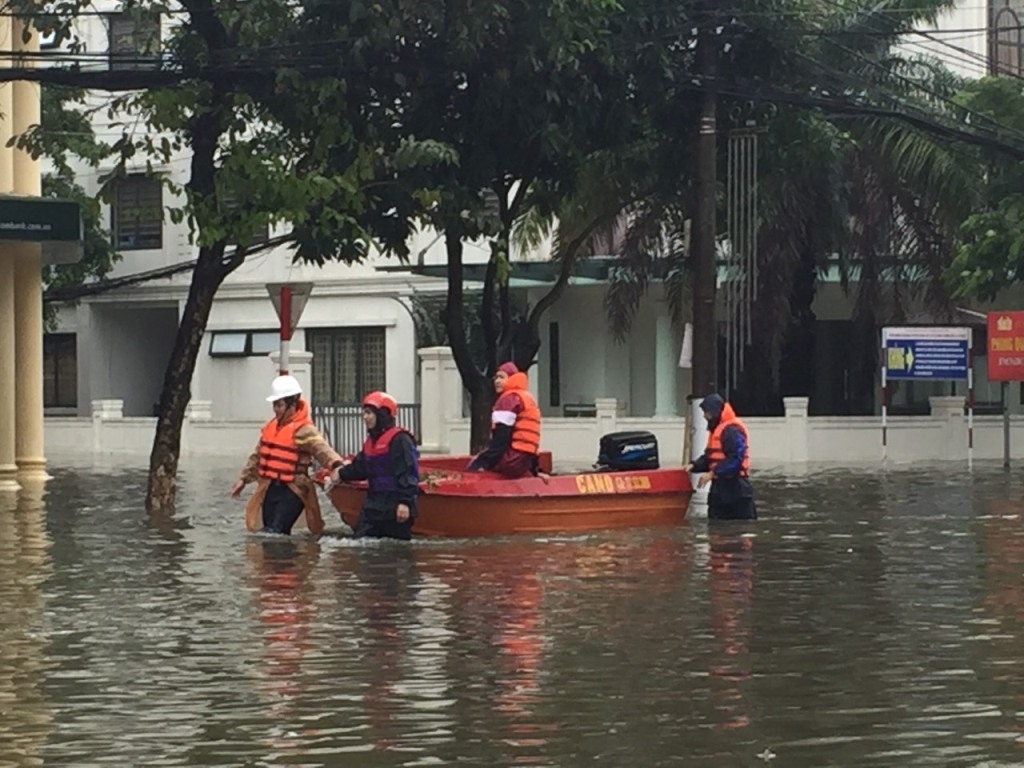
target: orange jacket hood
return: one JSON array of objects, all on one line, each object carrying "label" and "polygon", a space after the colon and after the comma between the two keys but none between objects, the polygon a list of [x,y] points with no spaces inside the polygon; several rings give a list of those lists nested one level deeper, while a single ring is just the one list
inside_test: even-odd
[{"label": "orange jacket hood", "polygon": [[517,372],[517,373],[510,375],[506,381],[504,391],[508,392],[512,391],[525,390],[528,388],[528,379],[526,374],[522,372]]},{"label": "orange jacket hood", "polygon": [[732,406],[729,402],[726,402],[723,407],[720,417],[720,420],[723,424],[737,420],[737,416]]}]

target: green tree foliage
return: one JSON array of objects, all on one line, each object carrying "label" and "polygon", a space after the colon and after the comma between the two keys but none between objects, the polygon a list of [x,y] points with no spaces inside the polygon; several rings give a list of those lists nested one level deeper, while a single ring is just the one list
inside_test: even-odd
[{"label": "green tree foliage", "polygon": [[[854,297],[856,336],[852,345],[851,407],[859,411],[871,409],[878,325],[901,317],[911,303],[922,298],[938,309],[951,306],[943,275],[953,255],[958,225],[977,198],[977,153],[956,138],[981,141],[953,97],[960,83],[939,65],[895,55],[893,46],[908,29],[934,18],[948,2],[906,4],[745,3],[709,11],[716,22],[719,210],[717,235],[723,247],[728,236],[724,194],[728,130],[751,123],[759,127],[757,297],[751,308],[754,334],[739,387],[730,394],[746,412],[771,413],[781,407],[781,394],[809,394],[814,385],[814,300],[818,284],[836,269]],[[678,105],[693,103],[668,90],[673,97],[662,102],[653,94],[649,134],[628,174],[644,181],[633,203],[623,211],[628,227],[621,244],[606,303],[615,334],[624,339],[640,301],[651,285],[668,276],[670,296],[687,285],[693,264],[685,246],[696,195],[690,170],[694,115]],[[683,93],[698,76],[681,66],[675,79]]]},{"label": "green tree foliage", "polygon": [[[517,321],[509,289],[511,238],[517,221],[533,209],[552,210],[558,199],[574,190],[586,157],[593,152],[619,143],[632,126],[628,77],[613,54],[619,5],[609,0],[539,4],[525,0],[345,3],[312,0],[307,6],[302,37],[309,52],[331,49],[331,67],[359,69],[366,76],[352,79],[307,108],[291,106],[281,118],[294,131],[311,135],[320,115],[345,114],[360,133],[371,129],[379,150],[367,172],[376,179],[371,194],[389,203],[370,207],[391,213],[393,221],[379,220],[371,224],[379,246],[401,255],[411,225],[429,226],[444,234],[448,263],[448,290],[444,320],[458,368],[471,397],[473,420],[471,443],[476,448],[487,438],[493,393],[490,378],[499,362],[515,356]],[[478,241],[489,255],[478,312],[468,312],[465,300],[464,244]],[[352,158],[331,148],[336,127],[327,121],[309,151],[310,160],[349,163]],[[482,359],[476,358],[467,342],[467,325],[480,327],[485,351]],[[374,27],[385,19],[387,33],[355,44],[354,36]]]},{"label": "green tree foliage", "polygon": [[[946,276],[956,296],[991,300],[1001,291],[1024,280],[1024,175],[1019,158],[994,150],[983,150],[980,154],[980,165],[986,183],[973,211],[964,221],[960,229],[960,246]],[[956,99],[974,114],[987,118],[989,129],[1005,134],[1024,133],[1024,90],[1020,78],[1000,77],[987,77],[967,85]]]},{"label": "green tree foliage", "polygon": [[[42,196],[73,200],[80,205],[83,221],[83,254],[81,260],[72,264],[46,265],[43,269],[44,289],[68,289],[94,279],[102,279],[109,273],[118,259],[109,234],[101,218],[100,200],[87,194],[77,180],[82,167],[94,169],[109,152],[109,147],[97,139],[93,126],[83,108],[84,91],[77,88],[48,84],[41,87],[41,123],[18,140],[21,147],[49,161],[49,170],[42,174]],[[48,324],[55,320],[55,305],[45,304]]]}]

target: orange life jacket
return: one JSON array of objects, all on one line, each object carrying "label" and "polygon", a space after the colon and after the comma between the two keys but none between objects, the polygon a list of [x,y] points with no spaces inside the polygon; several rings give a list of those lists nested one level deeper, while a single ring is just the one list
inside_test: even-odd
[{"label": "orange life jacket", "polygon": [[300,453],[295,433],[302,427],[313,423],[309,415],[308,406],[304,400],[300,400],[295,415],[284,424],[279,424],[277,417],[269,420],[262,429],[259,447],[259,458],[258,473],[262,477],[287,483],[293,482],[297,475],[305,474],[310,461]]},{"label": "orange life jacket", "polygon": [[513,426],[510,447],[515,450],[530,454],[538,454],[540,447],[540,423],[541,415],[540,410],[533,396],[527,389],[527,378],[524,373],[520,372],[510,376],[507,380],[505,387],[506,391],[515,392],[516,396],[522,401],[523,408],[517,415]]},{"label": "orange life jacket", "polygon": [[750,451],[749,434],[745,425],[736,415],[730,403],[725,403],[722,412],[718,425],[708,437],[706,452],[712,472],[718,463],[727,458],[722,446],[722,434],[727,427],[733,426],[741,430],[745,440],[746,447],[738,476],[745,477],[749,476],[750,460]]}]

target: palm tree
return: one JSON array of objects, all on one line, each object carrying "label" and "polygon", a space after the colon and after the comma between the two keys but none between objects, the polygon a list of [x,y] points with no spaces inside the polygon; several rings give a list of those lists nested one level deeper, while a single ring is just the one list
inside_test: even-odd
[{"label": "palm tree", "polygon": [[[775,95],[811,106],[783,106],[762,123],[758,185],[756,299],[737,304],[750,313],[752,334],[740,376],[730,394],[747,413],[778,413],[782,395],[810,395],[815,384],[813,299],[827,273],[837,270],[854,303],[848,400],[852,413],[873,410],[879,325],[902,318],[913,301],[923,300],[938,311],[952,308],[943,275],[953,255],[957,228],[978,196],[979,169],[977,152],[941,138],[942,129],[961,118],[950,99],[959,83],[937,63],[894,56],[889,49],[899,33],[933,17],[947,3],[913,4],[883,12],[862,2],[863,12],[823,2],[804,18],[804,26],[774,44],[795,44],[795,54],[781,54],[777,66],[789,70],[787,89],[750,75],[751,60],[733,53],[730,85],[720,85],[719,114],[747,110],[749,101],[770,99]],[[640,300],[653,280],[668,277],[668,293],[678,307],[684,297],[689,266],[684,228],[693,206],[690,179],[677,164],[664,164],[656,141],[649,148],[649,192],[622,209],[629,222],[607,296],[608,317],[616,334],[625,335]],[[912,110],[927,117],[911,122],[894,118],[832,112],[813,105],[839,97],[891,111]],[[719,142],[720,181],[726,165],[727,142]],[[721,229],[720,259],[728,261],[730,248]],[[765,34],[752,33],[761,47]],[[661,143],[678,143],[675,133]],[[754,58],[764,67],[763,53]]]}]

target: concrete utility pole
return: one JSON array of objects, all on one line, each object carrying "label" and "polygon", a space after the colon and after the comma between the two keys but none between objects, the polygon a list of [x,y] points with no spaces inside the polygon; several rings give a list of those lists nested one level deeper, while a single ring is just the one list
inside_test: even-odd
[{"label": "concrete utility pole", "polygon": [[717,332],[715,316],[717,273],[715,236],[716,232],[716,161],[717,157],[716,122],[717,98],[714,87],[716,72],[717,47],[712,20],[706,15],[697,44],[697,68],[703,88],[700,94],[700,112],[694,159],[695,203],[691,239],[694,270],[692,396],[699,397],[716,390],[717,385]]}]

